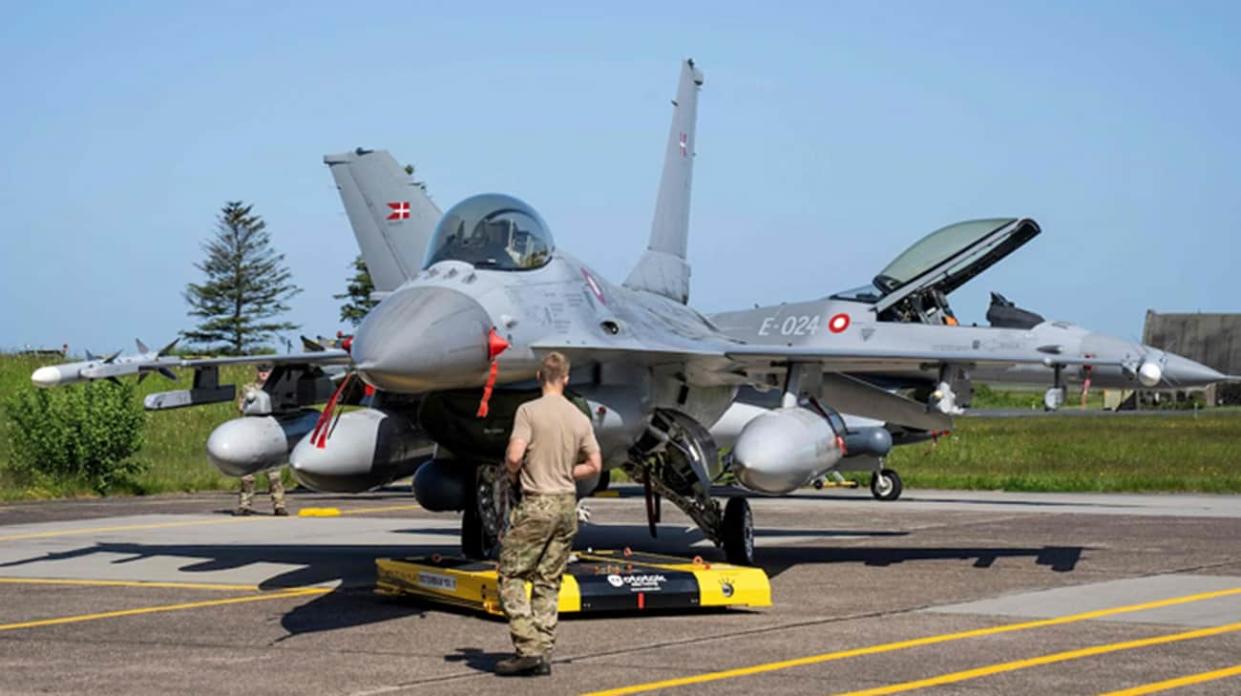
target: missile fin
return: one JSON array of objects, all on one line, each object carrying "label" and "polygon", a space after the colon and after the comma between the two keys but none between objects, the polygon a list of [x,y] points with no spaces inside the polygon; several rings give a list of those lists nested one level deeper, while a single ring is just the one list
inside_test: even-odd
[{"label": "missile fin", "polygon": [[145,354],[150,352],[150,350],[146,344],[140,339],[135,338],[135,342],[137,349],[140,354]]},{"label": "missile fin", "polygon": [[158,369],[159,374],[168,379],[175,382],[177,378],[175,373],[167,367],[160,366]]},{"label": "missile fin", "polygon": [[158,352],[157,357],[161,357],[168,354],[175,348],[179,341],[180,337],[175,338]]}]

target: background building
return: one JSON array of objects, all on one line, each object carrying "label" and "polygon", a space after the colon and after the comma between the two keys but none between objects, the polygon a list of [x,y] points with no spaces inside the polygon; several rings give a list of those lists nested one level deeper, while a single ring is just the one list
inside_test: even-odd
[{"label": "background building", "polygon": [[[1226,374],[1241,374],[1241,313],[1159,313],[1148,309],[1145,319],[1142,342],[1157,348],[1173,352],[1206,365]],[[1207,404],[1241,404],[1241,385],[1234,383],[1213,386],[1206,390]]]}]

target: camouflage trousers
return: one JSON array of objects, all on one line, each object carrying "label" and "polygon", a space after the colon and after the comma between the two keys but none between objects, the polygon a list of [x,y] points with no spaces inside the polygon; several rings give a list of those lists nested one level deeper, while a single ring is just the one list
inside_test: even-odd
[{"label": "camouflage trousers", "polygon": [[[576,496],[572,493],[552,495],[526,495],[511,514],[509,527],[502,541],[499,568],[499,586],[501,603],[510,624],[510,632],[517,654],[523,656],[550,655],[554,644],[558,613],[558,599],[562,576],[566,568],[577,529]],[[530,595],[526,591],[526,582],[530,582]]]},{"label": "camouflage trousers", "polygon": [[[274,508],[281,509],[285,507],[285,492],[279,467],[265,471],[268,480],[270,497]],[[242,476],[239,498],[239,509],[252,509],[253,500],[256,489],[256,476],[252,475]]]}]

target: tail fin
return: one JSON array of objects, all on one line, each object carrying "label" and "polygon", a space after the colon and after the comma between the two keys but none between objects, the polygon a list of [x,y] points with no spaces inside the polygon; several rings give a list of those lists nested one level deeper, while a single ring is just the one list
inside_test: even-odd
[{"label": "tail fin", "polygon": [[358,149],[352,152],[325,156],[324,161],[329,167],[337,186],[364,260],[377,291],[390,292],[417,274],[421,267],[429,239],[441,216],[441,211],[427,195],[422,185],[414,182],[387,151]]},{"label": "tail fin", "polygon": [[625,282],[626,287],[660,294],[684,303],[688,301],[690,269],[686,261],[698,91],[703,82],[703,76],[690,59],[682,64],[673,114],[648,248]]}]

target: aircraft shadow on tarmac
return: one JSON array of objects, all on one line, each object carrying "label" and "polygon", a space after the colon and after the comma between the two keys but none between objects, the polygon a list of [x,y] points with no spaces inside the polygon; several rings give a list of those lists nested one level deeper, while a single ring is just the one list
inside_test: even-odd
[{"label": "aircraft shadow on tarmac", "polygon": [[[153,545],[107,542],[0,564],[0,568],[74,560],[99,555],[114,557],[113,564],[133,563],[148,559],[173,558],[187,561],[177,571],[189,574],[241,569],[254,564],[279,564],[293,567],[259,582],[260,589],[271,590],[339,582],[339,588],[292,609],[282,619],[282,627],[292,636],[370,624],[425,613],[427,606],[409,602],[377,601],[373,593],[376,558],[457,553],[457,529],[411,528],[401,532],[444,534],[445,544],[375,545],[177,545]],[[1069,546],[1020,547],[987,546],[967,547],[938,547],[830,546],[831,539],[891,538],[908,535],[900,531],[769,529],[757,529],[760,564],[772,578],[791,568],[811,564],[859,563],[870,566],[887,566],[910,562],[954,560],[973,561],[973,568],[988,569],[1000,559],[1029,558],[1055,572],[1073,572],[1085,548]],[[584,525],[576,543],[579,548],[633,548],[639,551],[684,556],[701,554],[709,560],[722,559],[722,553],[710,546],[693,546],[704,539],[699,530],[678,525],[659,525],[657,538],[650,538],[646,525]],[[495,656],[471,649],[462,649],[460,655],[451,657],[479,669],[490,669]],[[820,539],[828,545],[778,544],[785,538]]]}]

